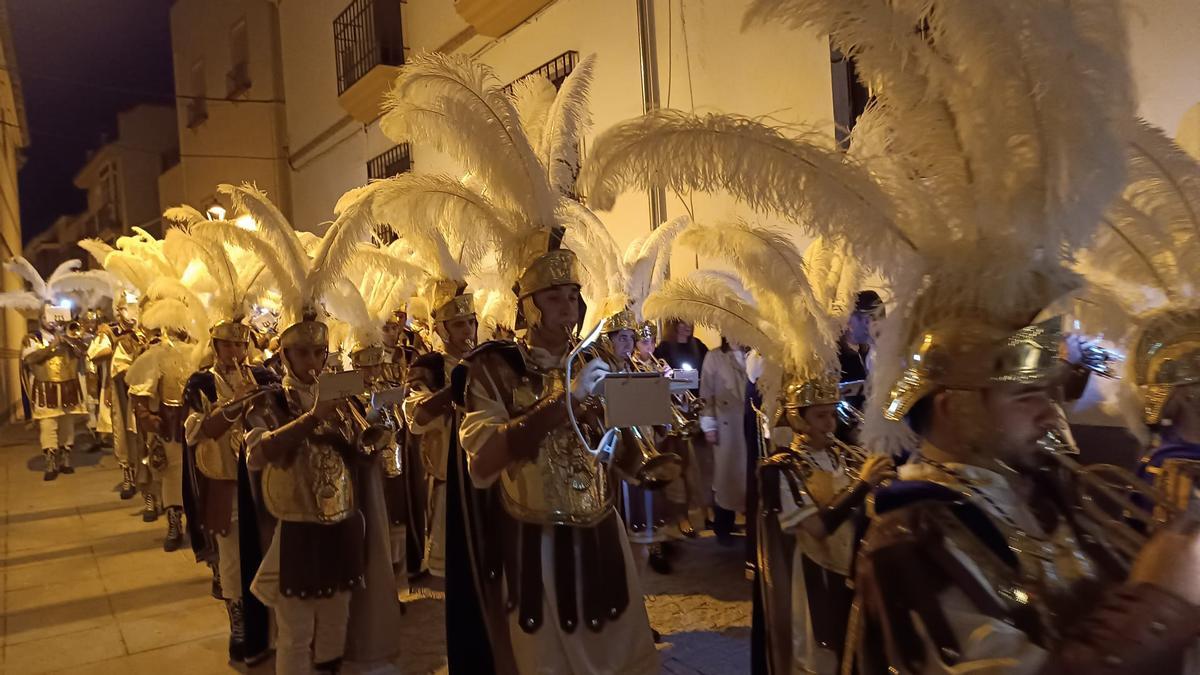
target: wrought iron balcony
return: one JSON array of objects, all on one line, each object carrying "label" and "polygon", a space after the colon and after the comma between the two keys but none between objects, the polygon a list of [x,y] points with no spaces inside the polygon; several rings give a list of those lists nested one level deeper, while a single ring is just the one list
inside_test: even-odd
[{"label": "wrought iron balcony", "polygon": [[378,66],[399,66],[404,64],[404,50],[400,0],[354,0],[334,21],[333,25],[339,96],[343,95]]},{"label": "wrought iron balcony", "polygon": [[389,178],[411,170],[411,151],[409,143],[401,143],[369,160],[367,164],[368,178],[372,180]]}]

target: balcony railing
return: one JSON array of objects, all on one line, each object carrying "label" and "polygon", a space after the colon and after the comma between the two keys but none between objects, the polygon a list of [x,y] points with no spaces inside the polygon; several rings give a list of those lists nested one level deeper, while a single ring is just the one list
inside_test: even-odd
[{"label": "balcony railing", "polygon": [[409,143],[403,143],[395,146],[368,161],[367,166],[368,178],[372,180],[388,178],[411,170],[411,151]]},{"label": "balcony railing", "polygon": [[[514,82],[536,74],[542,75],[553,84],[556,89],[560,87],[568,75],[573,71],[579,60],[579,55],[577,51],[567,51],[518,78]],[[512,83],[503,88],[506,93],[512,93]]]},{"label": "balcony railing", "polygon": [[355,0],[334,20],[333,26],[339,97],[374,68],[380,65],[399,66],[404,64],[404,50],[401,20],[400,0]]}]

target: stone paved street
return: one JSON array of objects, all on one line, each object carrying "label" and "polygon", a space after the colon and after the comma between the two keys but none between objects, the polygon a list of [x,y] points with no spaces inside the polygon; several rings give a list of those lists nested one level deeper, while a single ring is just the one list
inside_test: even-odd
[{"label": "stone paved street", "polygon": [[[0,545],[0,672],[16,674],[49,672],[128,675],[168,672],[172,675],[231,672],[225,656],[227,621],[223,607],[209,596],[209,568],[195,564],[189,548],[166,554],[160,548],[166,522],[142,523],[139,500],[119,501],[115,491],[121,475],[111,453],[76,454],[77,473],[45,484],[41,478],[42,463],[32,429],[11,425],[0,430]],[[663,634],[663,672],[672,674],[731,675],[749,671],[749,589],[742,572],[742,548],[721,549],[711,537],[679,544],[675,575],[664,577],[642,568],[652,625]],[[351,667],[346,672],[444,673],[441,593],[431,586],[404,593],[407,611],[398,639],[406,648],[395,666]],[[269,663],[252,672],[273,673]]]}]

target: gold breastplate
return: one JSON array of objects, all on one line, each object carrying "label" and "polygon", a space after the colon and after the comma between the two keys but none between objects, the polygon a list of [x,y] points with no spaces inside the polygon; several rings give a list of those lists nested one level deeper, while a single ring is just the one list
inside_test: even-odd
[{"label": "gold breastplate", "polygon": [[[536,462],[522,462],[506,469],[500,475],[502,502],[507,512],[518,520],[538,524],[556,524],[593,527],[609,514],[614,503],[606,468],[584,449],[570,424],[562,424],[542,439]],[[510,414],[514,417],[534,404],[555,374],[541,374],[531,371],[513,389]]]},{"label": "gold breastplate", "polygon": [[[285,467],[273,463],[267,465],[262,474],[263,499],[272,515],[282,520],[329,524],[339,522],[350,516],[354,510],[353,488],[349,471],[340,453],[327,441],[318,440],[344,437],[348,431],[336,422],[320,424],[303,443],[291,464]],[[283,411],[276,410],[274,424],[276,428],[289,421]],[[297,404],[293,401],[290,405],[294,408]]]},{"label": "gold breastplate", "polygon": [[58,352],[38,364],[32,365],[31,370],[36,380],[40,382],[55,383],[71,382],[77,379],[79,370],[79,359],[72,353]]},{"label": "gold breastplate", "polygon": [[323,523],[341,522],[354,511],[353,491],[349,472],[340,454],[332,447],[306,442],[291,465],[285,468],[271,463],[264,469],[262,479],[264,500],[271,514],[282,520]]}]

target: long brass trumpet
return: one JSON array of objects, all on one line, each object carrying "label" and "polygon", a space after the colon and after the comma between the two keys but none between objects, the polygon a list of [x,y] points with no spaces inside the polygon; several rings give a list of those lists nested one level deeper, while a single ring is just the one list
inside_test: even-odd
[{"label": "long brass trumpet", "polygon": [[[669,431],[670,435],[681,437],[689,437],[696,433],[699,427],[698,416],[703,404],[702,400],[689,390],[684,390],[680,396],[679,405],[672,404],[672,415],[674,420]],[[634,372],[658,373],[663,374],[671,367],[664,360],[656,358],[653,364],[642,361],[636,358],[630,358]]]},{"label": "long brass trumpet", "polygon": [[[631,483],[652,489],[664,486],[679,477],[682,472],[683,460],[678,454],[667,452],[660,452],[640,430],[635,427],[617,430],[618,436],[617,448],[613,450],[612,466]],[[608,322],[606,318],[598,324],[589,335],[577,343],[568,356],[566,366],[566,387],[570,387],[573,362],[577,359],[583,360],[585,352],[606,362],[615,373],[625,371],[624,359],[618,359],[604,330]],[[569,418],[581,443],[595,457],[599,456],[598,450],[591,447],[579,426],[568,398],[567,402]]]},{"label": "long brass trumpet", "polygon": [[[1163,493],[1124,468],[1111,464],[1082,465],[1073,458],[1078,455],[1078,450],[1065,434],[1051,430],[1039,441],[1039,445],[1048,457],[1075,476],[1078,484],[1076,507],[1089,517],[1081,520],[1084,527],[1095,540],[1110,547],[1125,563],[1130,564],[1144,545],[1150,533],[1180,513],[1180,509]],[[1139,503],[1134,495],[1140,495],[1144,503]]]}]

